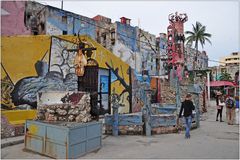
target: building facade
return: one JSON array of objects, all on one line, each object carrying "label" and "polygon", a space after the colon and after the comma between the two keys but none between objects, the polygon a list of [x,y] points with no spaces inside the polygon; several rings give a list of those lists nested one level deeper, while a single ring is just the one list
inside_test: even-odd
[{"label": "building facade", "polygon": [[[196,53],[196,49],[192,48],[190,45],[186,45],[185,48],[185,63],[186,61],[185,65],[188,70],[191,71],[193,70],[193,66],[194,56]],[[195,70],[204,70],[208,68],[208,56],[206,52],[207,51],[198,51],[197,58],[197,62],[195,63],[196,67],[195,65]]]},{"label": "building facade", "polygon": [[240,59],[240,52],[234,52],[232,53],[228,56],[223,57],[220,59],[220,63],[221,61],[219,68],[225,68],[221,70],[223,70],[230,74],[232,78],[235,82],[238,82],[239,81],[238,77],[236,80],[237,75],[239,75]]},{"label": "building facade", "polygon": [[161,36],[157,37],[156,42],[156,46],[158,46],[157,49],[158,47],[159,55],[159,59],[160,63],[159,70],[159,74],[160,76],[164,76],[168,74],[168,66],[167,62],[168,58],[167,53],[167,35],[164,33],[160,33],[160,35]]}]

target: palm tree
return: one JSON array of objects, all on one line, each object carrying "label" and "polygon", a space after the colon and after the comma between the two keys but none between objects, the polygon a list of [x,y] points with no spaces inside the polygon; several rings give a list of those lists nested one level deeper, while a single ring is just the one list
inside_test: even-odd
[{"label": "palm tree", "polygon": [[221,81],[232,81],[232,78],[230,74],[225,71],[226,72],[222,72],[220,78]]},{"label": "palm tree", "polygon": [[194,56],[193,65],[193,70],[195,70],[195,63],[197,60],[198,48],[198,44],[200,43],[203,49],[206,41],[210,43],[211,45],[211,41],[209,39],[212,35],[209,33],[204,32],[206,31],[206,26],[203,26],[200,22],[196,22],[196,23],[195,27],[192,23],[193,29],[193,31],[186,31],[185,33],[189,35],[186,39],[186,43],[192,45],[194,41],[195,42],[195,46],[196,52]]}]

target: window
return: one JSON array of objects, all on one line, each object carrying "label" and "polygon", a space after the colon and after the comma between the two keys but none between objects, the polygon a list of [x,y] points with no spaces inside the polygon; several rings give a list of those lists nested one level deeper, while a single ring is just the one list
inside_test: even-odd
[{"label": "window", "polygon": [[38,35],[38,31],[33,31],[33,35]]},{"label": "window", "polygon": [[67,16],[62,16],[62,22],[65,24],[67,24]]},{"label": "window", "polygon": [[63,35],[67,35],[67,31],[63,30]]}]

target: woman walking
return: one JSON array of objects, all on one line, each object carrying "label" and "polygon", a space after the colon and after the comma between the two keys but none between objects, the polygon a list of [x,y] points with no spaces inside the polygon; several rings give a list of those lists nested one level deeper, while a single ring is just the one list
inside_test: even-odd
[{"label": "woman walking", "polygon": [[195,108],[191,99],[191,94],[187,94],[186,98],[185,99],[182,103],[179,115],[179,118],[181,118],[182,114],[183,110],[184,111],[183,115],[185,120],[185,130],[186,128],[185,138],[190,138],[190,132],[192,120],[193,114],[192,116],[192,112]]}]

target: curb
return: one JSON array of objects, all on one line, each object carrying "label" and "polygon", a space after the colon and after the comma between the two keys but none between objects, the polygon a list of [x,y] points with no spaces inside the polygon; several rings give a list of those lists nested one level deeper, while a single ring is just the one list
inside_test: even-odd
[{"label": "curb", "polygon": [[8,142],[1,144],[1,148],[4,148],[10,146],[19,144],[24,143],[24,139],[20,139],[22,140],[19,140]]}]

